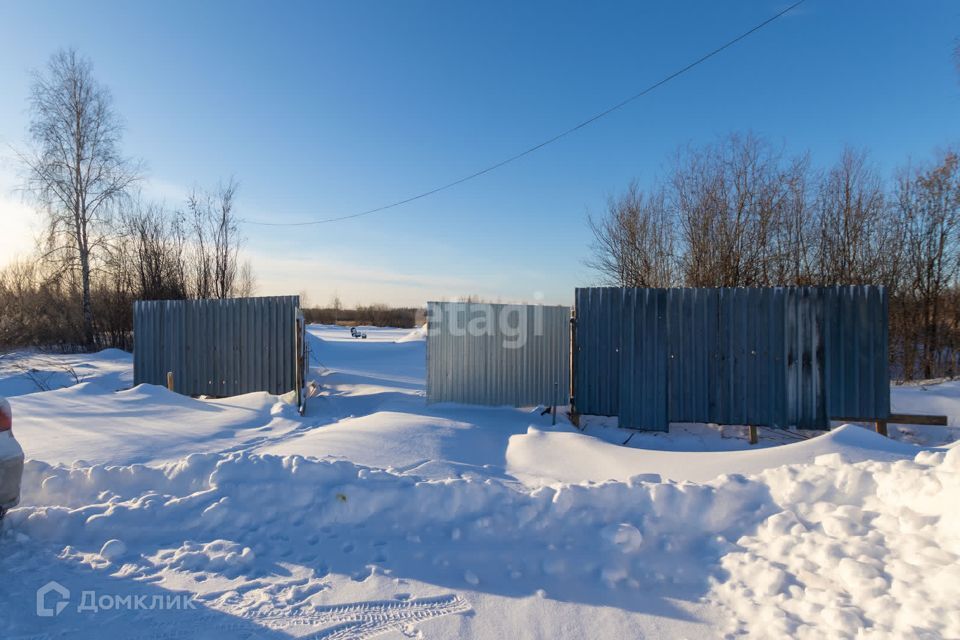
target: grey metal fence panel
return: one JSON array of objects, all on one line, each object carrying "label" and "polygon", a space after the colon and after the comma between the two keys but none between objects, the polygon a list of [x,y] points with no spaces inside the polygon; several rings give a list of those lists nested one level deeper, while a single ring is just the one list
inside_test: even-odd
[{"label": "grey metal fence panel", "polygon": [[543,404],[566,404],[569,391],[569,358],[570,308],[534,305],[516,305],[450,302],[428,302],[427,362],[427,402],[458,402],[470,404],[524,406]]},{"label": "grey metal fence panel", "polygon": [[[775,427],[828,428],[830,418],[886,419],[889,415],[889,377],[887,365],[887,294],[880,286],[826,287],[683,289],[660,290],[599,288],[577,289],[574,365],[574,409],[582,414],[619,415],[621,426],[660,430],[669,422],[703,422],[762,425]],[[651,335],[664,349],[662,364],[653,362],[644,341]],[[663,309],[662,327],[651,319]],[[619,316],[619,328],[611,322]]]},{"label": "grey metal fence panel", "polygon": [[221,300],[179,300],[137,301],[134,305],[134,382],[165,385],[167,372],[174,373],[174,391],[188,395],[230,396],[260,390],[278,394],[293,390],[296,385],[296,319],[299,308],[299,296],[283,296]]}]

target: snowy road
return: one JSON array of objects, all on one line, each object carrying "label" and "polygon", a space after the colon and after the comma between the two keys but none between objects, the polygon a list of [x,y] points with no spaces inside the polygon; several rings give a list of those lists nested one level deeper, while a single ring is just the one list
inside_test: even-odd
[{"label": "snowy road", "polygon": [[[811,440],[772,435],[753,451],[733,429],[680,426],[670,436],[640,435],[622,448],[623,432],[596,422],[581,433],[562,420],[555,428],[538,411],[425,404],[423,336],[404,330],[369,330],[367,340],[352,340],[345,329],[310,327],[314,373],[324,389],[303,417],[268,393],[214,401],[186,399],[153,386],[115,392],[124,383],[123,357],[110,352],[108,365],[90,359],[88,379],[78,386],[24,395],[24,377],[0,377],[0,393],[11,393],[18,436],[28,455],[22,506],[10,513],[0,542],[0,633],[1,637],[249,638],[435,638],[786,637],[960,637],[960,518],[953,506],[960,497],[960,449],[925,450],[848,425]],[[902,410],[921,411],[927,404],[960,419],[960,392],[950,384],[894,391]],[[54,589],[38,602],[36,591],[53,580],[69,594]]]}]

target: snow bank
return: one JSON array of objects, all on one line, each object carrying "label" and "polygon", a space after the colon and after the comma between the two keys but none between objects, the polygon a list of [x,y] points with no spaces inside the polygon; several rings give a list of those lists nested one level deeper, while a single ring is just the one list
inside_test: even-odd
[{"label": "snow bank", "polygon": [[414,341],[426,341],[428,326],[426,323],[421,326],[414,329],[404,336],[396,340],[397,343],[402,343]]},{"label": "snow bank", "polygon": [[911,383],[891,386],[891,403],[893,413],[946,415],[949,426],[919,426],[892,424],[887,426],[891,436],[904,441],[922,445],[942,446],[960,440],[960,381],[946,381],[928,384]]},{"label": "snow bank", "polygon": [[15,414],[14,432],[28,457],[54,463],[68,464],[80,460],[92,463],[130,464],[174,460],[194,451],[220,451],[289,432],[302,425],[294,408],[278,402],[277,396],[260,392],[219,400],[198,400],[171,392],[164,387],[144,384],[124,391],[112,392],[88,381],[69,388],[10,398]]},{"label": "snow bank", "polygon": [[385,571],[432,584],[529,595],[541,590],[562,601],[592,601],[620,591],[663,587],[705,590],[704,562],[712,567],[723,548],[775,510],[765,485],[740,477],[725,477],[704,485],[649,482],[645,479],[591,486],[573,485],[529,491],[511,482],[468,479],[425,481],[342,462],[239,453],[226,455],[198,454],[161,467],[127,466],[63,467],[28,461],[23,506],[10,514],[9,527],[38,543],[66,546],[81,559],[93,554],[102,562],[104,545],[114,538],[125,543],[123,562],[150,566],[149,572],[174,571],[213,577],[255,580],[269,573],[276,562],[322,563],[328,570],[362,580]]},{"label": "snow bank", "polygon": [[813,465],[783,467],[764,472],[759,479],[771,488],[771,497],[781,510],[767,518],[757,530],[737,540],[737,549],[722,558],[721,564],[730,577],[714,586],[716,597],[733,611],[736,621],[730,630],[761,637],[829,638],[836,637],[960,637],[960,610],[955,606],[960,593],[960,514],[955,506],[960,498],[960,450],[952,449],[947,453],[920,453],[915,460],[890,463],[872,461],[850,464],[839,454],[820,456]]},{"label": "snow bank", "polygon": [[540,486],[560,482],[624,480],[641,472],[656,474],[664,478],[702,482],[726,473],[758,473],[766,469],[788,464],[812,463],[818,456],[831,453],[841,453],[853,462],[871,459],[891,460],[914,457],[919,450],[915,445],[899,442],[853,425],[845,425],[813,438],[780,446],[738,451],[661,451],[620,446],[578,431],[552,432],[531,427],[526,434],[511,436],[506,453],[507,471],[530,486]]},{"label": "snow bank", "polygon": [[613,482],[595,486],[571,485],[527,491],[501,481],[467,479],[424,481],[346,462],[240,453],[192,455],[175,463],[156,467],[140,465],[124,466],[62,467],[29,460],[25,472],[25,485],[39,490],[26,490],[22,504],[29,508],[16,511],[14,521],[29,535],[46,539],[87,540],[99,547],[111,532],[126,531],[126,537],[144,540],[170,534],[219,532],[241,533],[252,523],[295,519],[308,529],[376,522],[381,527],[421,528],[439,523],[468,526],[470,538],[485,539],[583,528],[600,530],[611,522],[640,522],[648,545],[656,546],[659,534],[669,535],[675,545],[688,536],[676,532],[687,527],[693,537],[731,530],[746,513],[762,512],[769,501],[764,486],[733,475],[703,485],[648,482],[642,478],[626,483]]},{"label": "snow bank", "polygon": [[849,462],[840,454],[822,455],[811,464],[782,466],[751,477],[728,475],[702,484],[663,482],[652,476],[638,476],[627,481],[524,489],[504,481],[464,479],[425,481],[348,463],[244,453],[193,455],[167,466],[63,467],[31,461],[27,465],[23,507],[9,514],[12,529],[36,540],[64,544],[103,555],[109,540],[122,539],[125,562],[134,554],[157,569],[252,580],[278,561],[309,561],[322,548],[328,569],[364,579],[388,563],[395,574],[446,585],[504,593],[536,593],[574,602],[601,593],[678,593],[692,600],[703,596],[732,613],[729,632],[764,637],[898,637],[926,634],[960,636],[960,511],[960,448],[946,452],[922,452],[914,460]]}]

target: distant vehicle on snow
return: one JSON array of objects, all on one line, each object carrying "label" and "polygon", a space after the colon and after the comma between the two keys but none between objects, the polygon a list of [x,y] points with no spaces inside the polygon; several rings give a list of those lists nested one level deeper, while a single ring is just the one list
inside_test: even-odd
[{"label": "distant vehicle on snow", "polygon": [[352,337],[362,339],[367,339],[367,333],[359,331],[356,327],[351,327],[350,332]]}]

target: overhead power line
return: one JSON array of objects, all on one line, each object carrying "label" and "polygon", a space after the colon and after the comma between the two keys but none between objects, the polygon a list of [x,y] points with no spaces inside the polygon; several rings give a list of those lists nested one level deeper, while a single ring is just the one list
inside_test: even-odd
[{"label": "overhead power line", "polygon": [[732,46],[752,35],[803,4],[807,0],[799,0],[725,43],[643,89],[637,93],[548,139],[487,167],[448,183],[410,197],[371,209],[341,216],[297,222],[269,222],[249,220],[243,220],[244,223],[267,226],[308,226],[348,220],[374,214],[422,199],[484,175],[522,158],[559,140],[628,105],[691,70]]}]

